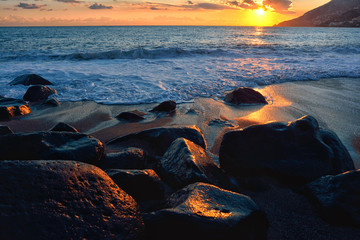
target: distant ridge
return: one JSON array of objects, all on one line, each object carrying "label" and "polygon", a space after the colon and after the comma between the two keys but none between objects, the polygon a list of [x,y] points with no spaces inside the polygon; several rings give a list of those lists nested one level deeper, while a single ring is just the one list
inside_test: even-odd
[{"label": "distant ridge", "polygon": [[314,9],[306,13],[302,16],[291,20],[282,22],[274,26],[283,27],[360,27],[360,0],[333,0],[328,3],[324,5]]}]

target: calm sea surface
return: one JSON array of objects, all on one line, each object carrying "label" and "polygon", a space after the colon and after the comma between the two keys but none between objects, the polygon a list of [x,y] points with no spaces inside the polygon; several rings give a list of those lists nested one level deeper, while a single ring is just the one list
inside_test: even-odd
[{"label": "calm sea surface", "polygon": [[0,95],[22,98],[27,88],[23,86],[8,86],[9,82],[21,74],[36,73],[53,82],[58,94],[58,100],[81,100],[86,99],[109,104],[117,103],[128,104],[155,102],[172,99],[178,102],[189,101],[200,96],[222,97],[224,92],[238,86],[247,86],[252,87],[290,81],[313,80],[332,77],[360,77],[360,29],[348,28],[272,28],[250,27],[141,27],[36,27],[0,28]]}]

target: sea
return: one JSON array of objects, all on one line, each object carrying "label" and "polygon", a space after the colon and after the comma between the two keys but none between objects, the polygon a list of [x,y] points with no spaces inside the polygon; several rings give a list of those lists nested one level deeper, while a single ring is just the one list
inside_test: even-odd
[{"label": "sea", "polygon": [[322,78],[335,78],[339,77],[360,78],[360,28],[285,28],[263,27],[171,26],[98,26],[94,27],[0,27],[0,95],[21,99],[28,87],[20,85],[10,87],[9,82],[20,75],[32,73],[40,75],[53,83],[53,88],[57,90],[57,99],[64,101],[92,100],[104,104],[134,104],[159,102],[171,99],[177,102],[190,102],[199,97],[223,98],[225,92],[237,87],[255,87],[294,81],[318,80]]}]

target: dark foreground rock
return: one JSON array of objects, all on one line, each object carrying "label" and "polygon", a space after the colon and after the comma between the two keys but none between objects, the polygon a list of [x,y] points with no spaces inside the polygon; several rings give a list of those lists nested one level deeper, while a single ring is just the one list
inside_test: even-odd
[{"label": "dark foreground rock", "polygon": [[169,127],[157,128],[146,130],[136,133],[131,134],[109,141],[107,144],[112,147],[120,148],[135,147],[143,149],[151,155],[162,156],[166,151],[174,140],[178,138],[185,138],[206,149],[206,145],[204,137],[202,133],[195,125],[191,127]]},{"label": "dark foreground rock", "polygon": [[53,84],[49,81],[38,75],[34,74],[26,74],[17,77],[12,81],[8,84],[12,85],[16,85],[21,84],[26,86],[33,85],[51,85]]},{"label": "dark foreground rock", "polygon": [[221,168],[234,175],[243,177],[250,176],[269,176],[274,177],[288,184],[303,184],[314,180],[324,175],[333,174],[337,174],[354,169],[353,162],[348,152],[335,133],[328,131],[319,129],[318,122],[312,116],[306,116],[298,120],[291,122],[287,125],[279,122],[262,125],[252,126],[242,130],[229,132],[224,135],[220,148],[219,159]]},{"label": "dark foreground rock", "polygon": [[63,132],[36,132],[34,133],[19,133],[0,136],[0,160],[51,160],[55,159],[60,160],[74,160],[98,165],[104,154],[104,145],[97,139],[84,134]]},{"label": "dark foreground rock", "polygon": [[78,133],[78,130],[71,126],[65,123],[61,122],[57,124],[49,131],[65,132],[71,132]]},{"label": "dark foreground rock", "polygon": [[133,122],[137,122],[146,119],[142,116],[146,113],[143,113],[139,111],[132,111],[128,112],[123,112],[116,116],[117,119],[125,121]]},{"label": "dark foreground rock", "polygon": [[23,100],[27,101],[34,102],[45,100],[51,95],[56,94],[57,92],[57,91],[51,88],[44,86],[30,86],[27,91],[23,97]]},{"label": "dark foreground rock", "polygon": [[10,98],[1,98],[0,101],[0,120],[7,120],[13,117],[23,115],[29,114],[31,111],[29,105],[25,102],[21,100]]},{"label": "dark foreground rock", "polygon": [[0,135],[4,135],[13,133],[13,132],[8,126],[0,125]]},{"label": "dark foreground rock", "polygon": [[320,210],[325,220],[342,225],[346,224],[351,225],[356,225],[360,228],[360,169],[333,176],[332,175],[324,176],[312,182],[306,186],[306,193],[315,203]]},{"label": "dark foreground rock", "polygon": [[164,185],[160,178],[153,169],[139,170],[131,170],[111,169],[107,169],[106,172],[118,186],[129,194],[138,202],[150,200],[158,200],[164,198]]},{"label": "dark foreground rock", "polygon": [[175,111],[176,109],[176,102],[172,100],[167,100],[169,101],[165,101],[161,103],[157,106],[153,108],[153,109],[149,111],[151,112],[165,112],[170,113]]},{"label": "dark foreground rock", "polygon": [[144,150],[137,148],[127,148],[120,152],[108,153],[105,158],[102,162],[100,166],[103,169],[142,169],[146,168],[147,164],[147,155],[144,151]]},{"label": "dark foreground rock", "polygon": [[170,185],[176,189],[178,189],[195,182],[204,182],[213,184],[223,188],[230,188],[230,182],[225,175],[203,148],[190,141],[180,137],[179,139],[175,140],[164,155],[159,162],[159,169],[162,174],[161,175]]},{"label": "dark foreground rock", "polygon": [[82,163],[70,161],[0,161],[0,239],[129,239],[140,239],[143,233],[143,222],[136,203],[132,197],[122,190],[101,170],[94,166]]},{"label": "dark foreground rock", "polygon": [[267,102],[264,96],[260,93],[259,92],[247,87],[239,87],[226,95],[224,100],[229,103],[236,104],[253,104],[257,103],[262,104],[267,104]]},{"label": "dark foreground rock", "polygon": [[265,215],[249,197],[239,194],[221,189],[212,185],[203,183],[197,183],[188,186],[171,195],[167,200],[167,208],[154,212],[143,214],[143,216],[147,232],[151,239],[232,239],[235,237],[241,239],[266,239],[266,234],[268,226],[267,220]]}]

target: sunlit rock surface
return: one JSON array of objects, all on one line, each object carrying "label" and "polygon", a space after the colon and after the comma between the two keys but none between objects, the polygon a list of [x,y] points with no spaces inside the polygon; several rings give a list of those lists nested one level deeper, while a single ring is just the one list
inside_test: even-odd
[{"label": "sunlit rock surface", "polygon": [[261,104],[267,104],[267,102],[265,98],[262,94],[257,91],[247,87],[239,87],[230,92],[225,96],[224,100],[229,103],[236,104],[256,104],[254,103]]},{"label": "sunlit rock surface", "polygon": [[290,184],[306,183],[324,175],[331,174],[338,174],[348,170],[355,169],[352,160],[348,152],[335,133],[325,130],[320,130],[316,119],[310,116],[306,116],[288,124],[277,122],[261,125],[252,126],[242,130],[229,132],[224,135],[220,148],[219,159],[221,168],[234,175],[242,177],[251,176],[270,176],[281,180],[285,183]]},{"label": "sunlit rock surface", "polygon": [[266,239],[266,232],[268,226],[266,216],[249,197],[239,194],[221,189],[213,185],[202,183],[194,183],[172,194],[167,200],[167,208],[154,212],[143,214],[143,216],[147,232],[151,239],[231,239],[235,238],[240,239]]},{"label": "sunlit rock surface", "polygon": [[306,186],[307,194],[315,203],[320,210],[324,218],[329,221],[335,223],[342,225],[345,224],[360,226],[360,169],[333,176],[332,175],[324,176],[312,182]]},{"label": "sunlit rock surface", "polygon": [[13,117],[18,116],[29,114],[31,112],[30,108],[27,103],[21,100],[10,98],[0,98],[0,121],[3,120],[7,120]]},{"label": "sunlit rock surface", "polygon": [[57,91],[51,88],[44,86],[30,86],[23,97],[23,100],[27,101],[34,102],[45,100],[46,100],[50,95],[57,94]]},{"label": "sunlit rock surface", "polygon": [[38,75],[34,74],[25,74],[15,78],[15,79],[8,84],[12,85],[16,85],[21,84],[26,86],[33,85],[51,85],[53,84],[49,81]]},{"label": "sunlit rock surface", "polygon": [[199,145],[205,149],[206,147],[204,136],[200,130],[200,129],[195,126],[190,127],[171,127],[155,128],[131,134],[121,137],[114,139],[107,143],[110,147],[115,148],[120,148],[135,147],[143,149],[151,155],[162,156],[166,151],[174,140],[178,138],[185,138]]},{"label": "sunlit rock surface", "polygon": [[203,148],[184,138],[180,138],[175,140],[164,155],[159,162],[159,167],[164,178],[169,184],[178,189],[192,183],[199,182],[211,183],[215,185],[228,188],[230,184],[225,175]]},{"label": "sunlit rock surface", "polygon": [[104,159],[101,163],[100,167],[103,169],[142,169],[146,168],[147,162],[147,155],[144,151],[144,150],[137,148],[127,148],[119,152],[108,153]]},{"label": "sunlit rock surface", "polygon": [[136,203],[132,197],[118,187],[105,172],[94,166],[82,163],[70,161],[0,161],[0,239],[133,239],[141,238],[143,231],[143,223]]},{"label": "sunlit rock surface", "polygon": [[36,132],[34,133],[18,133],[0,136],[0,160],[54,160],[52,159],[61,160],[74,160],[94,164],[98,164],[103,157],[104,153],[104,145],[97,139],[87,135],[78,133],[60,132]]},{"label": "sunlit rock surface", "polygon": [[175,111],[176,109],[176,102],[172,100],[167,100],[169,101],[165,101],[161,103],[157,106],[155,107],[151,110],[149,111],[154,112],[166,112],[170,113]]}]

